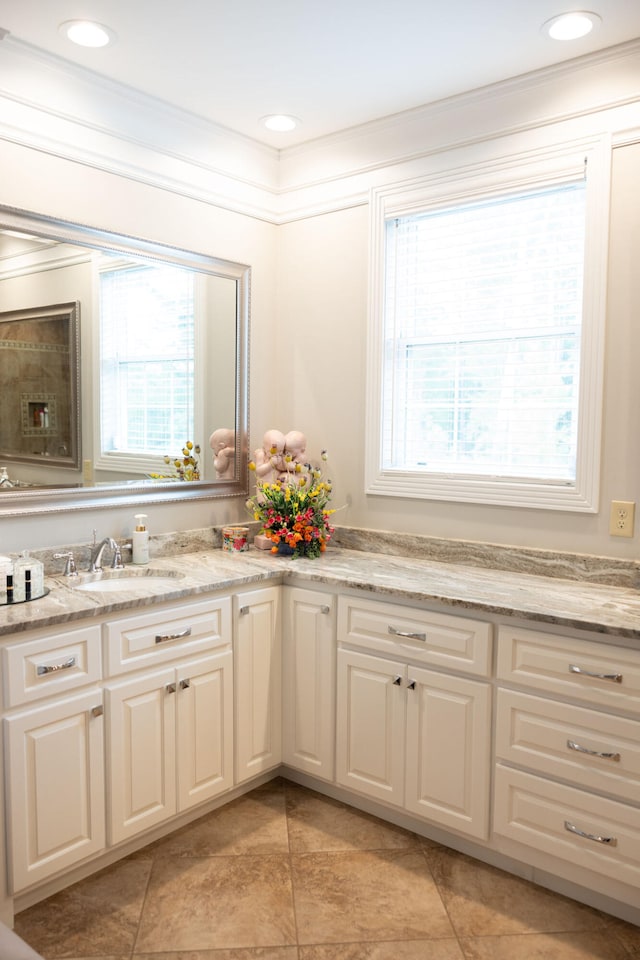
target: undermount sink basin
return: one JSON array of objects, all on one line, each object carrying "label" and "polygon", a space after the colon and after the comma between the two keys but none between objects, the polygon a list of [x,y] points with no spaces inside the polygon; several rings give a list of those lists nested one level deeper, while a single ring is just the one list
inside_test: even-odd
[{"label": "undermount sink basin", "polygon": [[173,588],[184,575],[173,571],[144,570],[139,572],[123,571],[107,571],[82,577],[73,584],[74,589],[89,592],[130,592],[135,591],[146,592],[150,587],[157,588]]}]

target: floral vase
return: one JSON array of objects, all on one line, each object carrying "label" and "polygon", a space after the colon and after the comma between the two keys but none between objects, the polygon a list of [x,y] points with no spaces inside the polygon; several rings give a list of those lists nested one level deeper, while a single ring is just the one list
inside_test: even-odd
[{"label": "floral vase", "polygon": [[295,552],[294,548],[285,542],[279,542],[277,545],[277,555],[282,556],[293,556]]}]

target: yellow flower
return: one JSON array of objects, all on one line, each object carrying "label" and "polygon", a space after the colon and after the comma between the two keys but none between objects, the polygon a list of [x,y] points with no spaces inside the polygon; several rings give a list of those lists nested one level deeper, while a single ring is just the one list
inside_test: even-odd
[{"label": "yellow flower", "polygon": [[248,465],[250,470],[253,471],[257,470],[256,469],[256,465],[254,461],[250,461]]}]

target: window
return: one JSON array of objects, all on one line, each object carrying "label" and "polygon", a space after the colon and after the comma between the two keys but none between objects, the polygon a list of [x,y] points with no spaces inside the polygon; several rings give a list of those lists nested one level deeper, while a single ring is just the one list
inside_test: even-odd
[{"label": "window", "polygon": [[370,424],[368,451],[369,492],[593,511],[597,492],[602,330],[602,296],[589,269],[597,263],[589,232],[597,209],[590,192],[592,171],[585,177],[584,153],[573,169],[522,184],[491,184],[490,189],[467,189],[462,197],[429,196],[413,186],[403,205],[402,191],[379,194],[378,203],[377,317],[373,321],[370,380],[376,385],[375,423]]},{"label": "window", "polygon": [[101,446],[103,458],[116,457],[120,469],[129,457],[132,469],[139,472],[141,465],[157,470],[165,453],[180,450],[194,431],[195,298],[193,272],[162,264],[108,263],[99,269],[100,326]]}]

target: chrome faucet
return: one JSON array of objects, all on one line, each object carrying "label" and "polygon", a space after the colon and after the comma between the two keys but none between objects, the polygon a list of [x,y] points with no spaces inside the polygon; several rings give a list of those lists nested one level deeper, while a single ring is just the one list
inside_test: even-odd
[{"label": "chrome faucet", "polygon": [[108,547],[112,550],[112,560],[111,569],[122,569],[124,565],[122,561],[121,551],[117,542],[112,537],[105,537],[99,544],[95,544],[91,552],[89,567],[89,573],[101,572],[102,568],[102,558],[105,548]]}]

